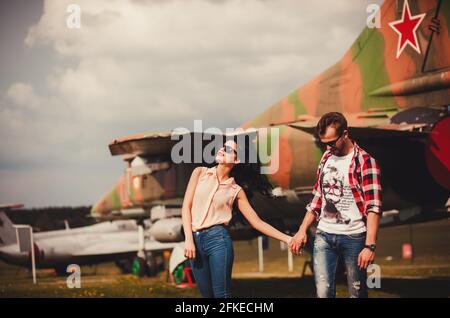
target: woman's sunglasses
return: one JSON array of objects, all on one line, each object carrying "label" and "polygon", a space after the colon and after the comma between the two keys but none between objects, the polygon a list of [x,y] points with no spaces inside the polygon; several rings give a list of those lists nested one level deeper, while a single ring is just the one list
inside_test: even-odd
[{"label": "woman's sunglasses", "polygon": [[237,154],[236,150],[229,146],[224,145],[224,151],[229,154],[233,153],[234,152],[237,156]]}]

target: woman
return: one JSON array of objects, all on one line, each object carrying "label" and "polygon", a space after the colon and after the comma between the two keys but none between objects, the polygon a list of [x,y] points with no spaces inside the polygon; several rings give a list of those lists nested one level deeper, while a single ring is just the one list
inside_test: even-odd
[{"label": "woman", "polygon": [[[241,191],[241,185],[247,187],[253,183],[254,187],[263,192],[261,185],[254,177],[249,180],[245,180],[245,171],[241,168],[245,164],[240,164],[237,154],[237,144],[232,140],[228,140],[218,152],[215,159],[218,164],[212,168],[198,167],[194,169],[187,187],[183,203],[182,214],[185,237],[185,256],[190,259],[193,272],[202,297],[226,298],[231,296],[231,278],[233,259],[233,249],[231,239],[226,226],[232,218],[232,207],[235,200],[238,208],[244,216],[255,229],[269,236],[289,244],[291,237],[279,231],[260,219],[248,201],[245,191]],[[240,185],[236,183],[235,178],[239,181]]]}]

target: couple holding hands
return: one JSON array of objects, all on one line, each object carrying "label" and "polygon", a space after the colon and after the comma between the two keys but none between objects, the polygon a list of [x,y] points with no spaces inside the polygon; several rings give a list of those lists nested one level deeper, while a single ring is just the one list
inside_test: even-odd
[{"label": "couple holding hands", "polygon": [[317,179],[312,192],[312,199],[306,208],[307,212],[296,234],[292,237],[279,231],[259,218],[249,202],[245,191],[241,191],[242,187],[268,193],[269,188],[266,180],[257,172],[241,164],[237,155],[237,144],[232,140],[228,140],[218,152],[215,158],[217,165],[211,168],[197,167],[193,171],[186,190],[182,210],[183,225],[185,237],[185,256],[190,259],[192,270],[202,297],[226,298],[231,297],[231,277],[233,261],[233,248],[227,225],[232,217],[233,203],[255,229],[266,235],[287,243],[293,254],[299,254],[310,238],[307,234],[309,226],[318,221],[313,250],[313,264],[317,297],[335,297],[335,276],[339,256],[344,260],[347,277],[349,296],[362,298],[368,296],[367,287],[367,268],[374,260],[377,234],[381,213],[381,188],[379,167],[374,159],[349,138],[346,118],[341,113],[333,112],[322,116],[317,125],[316,131],[321,143],[327,148],[322,157],[317,172]]}]

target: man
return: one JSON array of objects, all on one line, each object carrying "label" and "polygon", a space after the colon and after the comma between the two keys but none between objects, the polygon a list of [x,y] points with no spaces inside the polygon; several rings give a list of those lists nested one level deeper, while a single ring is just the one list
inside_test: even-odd
[{"label": "man", "polygon": [[377,235],[381,213],[381,194],[380,171],[376,161],[348,137],[347,121],[341,113],[332,112],[323,115],[316,127],[317,134],[321,141],[327,148],[320,162],[317,173],[317,180],[313,189],[313,198],[306,208],[306,215],[297,233],[291,242],[290,249],[297,255],[307,242],[307,230],[315,220],[319,221],[313,248],[314,270],[317,296],[321,298],[335,297],[335,280],[337,264],[339,256],[343,259],[347,274],[348,289],[350,297],[367,297],[367,267],[374,261]]}]

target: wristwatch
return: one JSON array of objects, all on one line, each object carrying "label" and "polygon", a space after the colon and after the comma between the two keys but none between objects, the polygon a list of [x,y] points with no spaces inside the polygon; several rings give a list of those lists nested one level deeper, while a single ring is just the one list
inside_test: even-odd
[{"label": "wristwatch", "polygon": [[373,252],[375,252],[376,248],[376,245],[375,244],[371,244],[369,245],[365,245],[364,248],[368,248],[369,249]]}]

